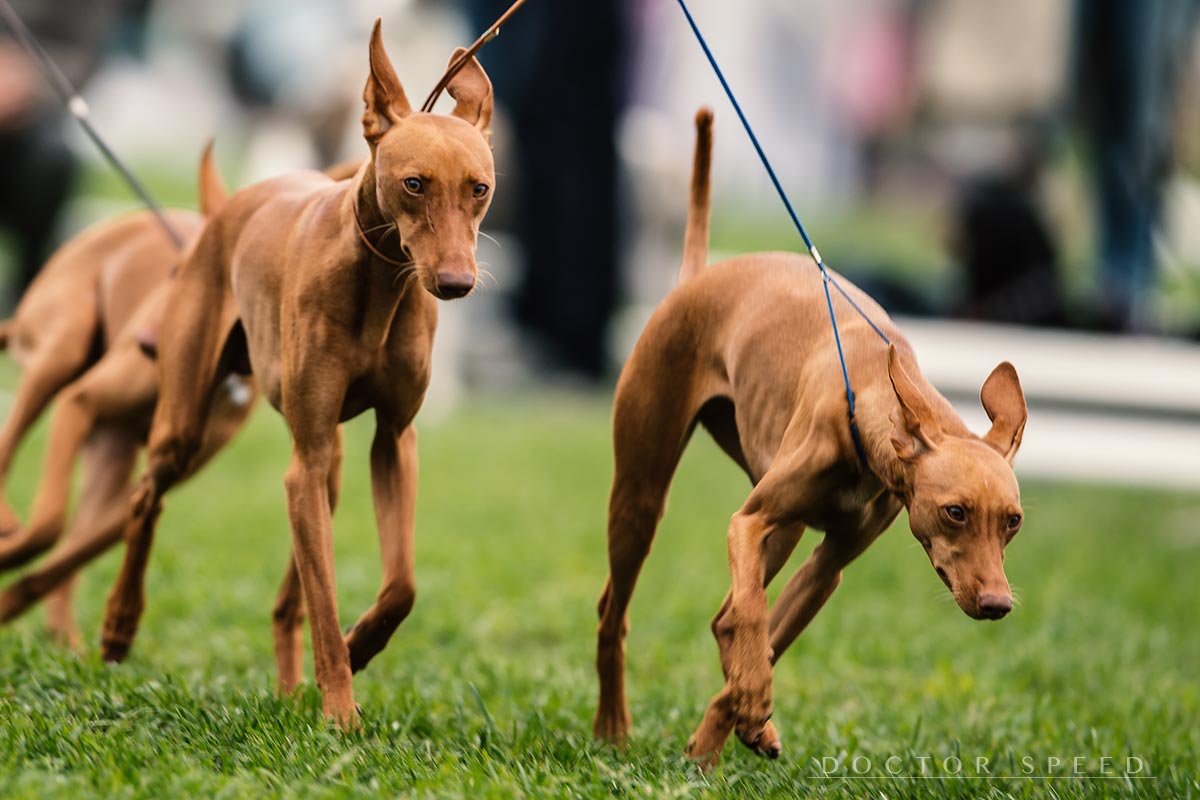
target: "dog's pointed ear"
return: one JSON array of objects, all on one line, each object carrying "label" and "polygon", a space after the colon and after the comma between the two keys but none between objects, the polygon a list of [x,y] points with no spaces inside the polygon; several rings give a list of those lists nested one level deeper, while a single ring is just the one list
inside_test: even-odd
[{"label": "dog's pointed ear", "polygon": [[228,198],[228,192],[215,165],[213,154],[214,140],[209,138],[202,155],[199,177],[199,199],[201,212],[205,218],[211,217],[224,206]]},{"label": "dog's pointed ear", "polygon": [[[457,103],[450,115],[463,119],[477,128],[486,138],[489,134],[494,102],[491,81],[476,58],[472,56],[447,85],[446,90]],[[466,52],[465,48],[458,47],[453,53],[449,63],[452,64]]]},{"label": "dog's pointed ear", "polygon": [[1016,370],[1008,361],[999,364],[988,377],[981,390],[980,400],[993,425],[984,438],[985,442],[995,449],[1011,463],[1020,447],[1027,418],[1027,406]]},{"label": "dog's pointed ear", "polygon": [[927,400],[914,383],[902,365],[894,345],[889,345],[888,360],[888,373],[899,404],[897,411],[892,417],[893,429],[891,440],[898,457],[903,461],[912,463],[922,455],[935,449],[942,436],[940,427]]},{"label": "dog's pointed ear", "polygon": [[381,20],[377,17],[372,31],[369,49],[370,71],[363,94],[365,106],[362,121],[365,138],[373,145],[395,124],[411,113],[411,107],[384,47],[381,32]]}]

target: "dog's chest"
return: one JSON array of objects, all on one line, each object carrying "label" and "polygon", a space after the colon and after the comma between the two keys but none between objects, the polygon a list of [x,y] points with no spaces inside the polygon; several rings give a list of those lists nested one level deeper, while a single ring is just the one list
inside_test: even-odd
[{"label": "dog's chest", "polygon": [[346,396],[343,418],[349,418],[368,408],[376,408],[401,421],[406,421],[416,414],[430,379],[433,338],[436,325],[436,302],[419,289],[395,308],[384,327],[365,325],[357,332],[353,372]]},{"label": "dog's chest", "polygon": [[856,528],[872,515],[885,490],[877,480],[856,480],[852,482],[837,484],[821,494],[823,500],[818,507],[808,510],[805,521],[812,527],[826,531],[833,529]]}]

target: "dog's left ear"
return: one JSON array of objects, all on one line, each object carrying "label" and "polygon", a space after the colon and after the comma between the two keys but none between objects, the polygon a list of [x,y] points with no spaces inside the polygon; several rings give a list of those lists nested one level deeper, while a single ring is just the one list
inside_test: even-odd
[{"label": "dog's left ear", "polygon": [[[490,80],[476,58],[471,57],[447,85],[447,91],[456,101],[456,105],[450,115],[463,119],[476,127],[487,138],[490,134],[490,123],[493,111],[493,90]],[[467,51],[460,47],[455,50],[450,59],[451,64]]]},{"label": "dog's left ear", "polygon": [[364,135],[374,151],[375,144],[392,126],[411,113],[411,107],[383,44],[381,30],[381,20],[377,17],[372,31],[369,48],[370,73],[363,92],[363,98],[365,106],[362,120]]},{"label": "dog's left ear", "polygon": [[1016,370],[1010,362],[1002,362],[992,372],[982,387],[980,397],[983,406],[993,425],[983,440],[995,449],[1011,463],[1020,446],[1027,419],[1027,406]]},{"label": "dog's left ear", "polygon": [[888,358],[888,372],[898,403],[898,408],[892,419],[893,425],[891,441],[898,457],[904,462],[914,463],[923,455],[936,449],[942,437],[942,431],[928,401],[905,370],[894,345],[889,345]]}]

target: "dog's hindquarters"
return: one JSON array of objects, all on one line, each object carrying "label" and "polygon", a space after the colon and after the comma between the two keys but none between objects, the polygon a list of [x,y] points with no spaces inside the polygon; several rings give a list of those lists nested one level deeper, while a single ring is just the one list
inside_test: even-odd
[{"label": "dog's hindquarters", "polygon": [[623,371],[614,397],[613,436],[615,461],[608,516],[608,553],[610,574],[598,605],[599,621],[596,664],[600,683],[599,707],[594,723],[595,737],[619,744],[627,735],[630,724],[624,689],[624,641],[627,630],[627,608],[641,568],[648,553],[665,506],[671,480],[696,423],[699,411],[712,393],[705,385],[697,362],[672,351],[695,346],[691,331],[681,328],[672,315],[659,313],[652,318]]}]

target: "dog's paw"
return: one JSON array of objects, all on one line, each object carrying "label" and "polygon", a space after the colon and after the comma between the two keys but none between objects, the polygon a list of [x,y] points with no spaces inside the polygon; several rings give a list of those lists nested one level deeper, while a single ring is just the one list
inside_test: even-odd
[{"label": "dog's paw", "polygon": [[119,663],[125,660],[131,649],[136,633],[138,616],[128,617],[123,615],[115,616],[110,613],[106,618],[101,635],[101,655],[104,661],[111,663]]},{"label": "dog's paw", "polygon": [[355,703],[347,709],[326,709],[326,717],[334,722],[341,732],[349,734],[361,732],[363,728],[361,706]]},{"label": "dog's paw", "polygon": [[0,624],[5,624],[20,616],[33,602],[26,588],[25,581],[23,580],[15,583],[0,593]]},{"label": "dog's paw", "polygon": [[597,712],[593,725],[593,733],[596,740],[618,747],[623,747],[626,743],[631,726],[631,718],[627,709],[620,708],[614,709],[607,709],[601,708]]},{"label": "dog's paw", "polygon": [[77,655],[83,655],[86,650],[81,636],[77,627],[73,624],[68,626],[52,625],[47,627],[47,635],[55,645]]},{"label": "dog's paw", "polygon": [[763,727],[756,741],[749,741],[742,737],[740,730],[738,734],[739,740],[752,751],[759,755],[772,760],[778,759],[782,752],[782,744],[777,731],[773,723],[768,721]]},{"label": "dog's paw", "polygon": [[778,742],[778,736],[770,722],[772,714],[772,693],[769,678],[765,681],[760,680],[731,685],[730,700],[735,732],[740,740],[757,753],[761,747],[767,747],[773,742]]},{"label": "dog's paw", "polygon": [[110,663],[119,663],[125,660],[130,651],[132,643],[130,640],[110,637],[107,633],[101,638],[101,656],[104,661]]}]

